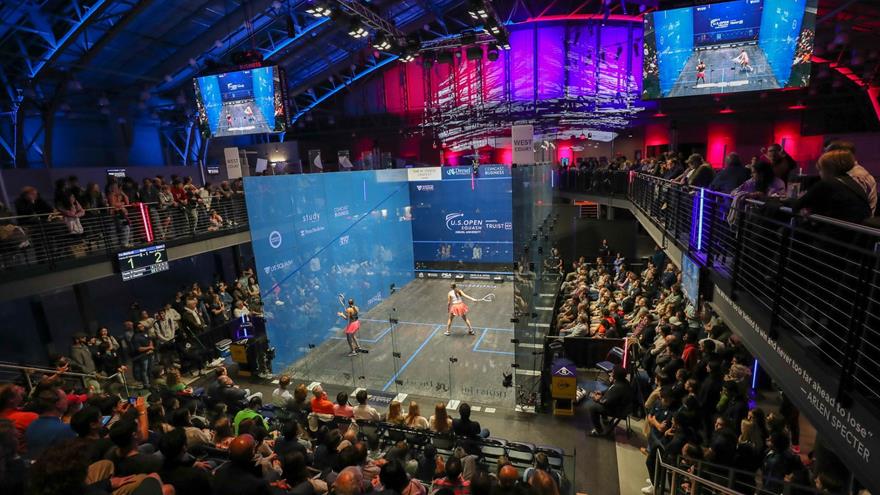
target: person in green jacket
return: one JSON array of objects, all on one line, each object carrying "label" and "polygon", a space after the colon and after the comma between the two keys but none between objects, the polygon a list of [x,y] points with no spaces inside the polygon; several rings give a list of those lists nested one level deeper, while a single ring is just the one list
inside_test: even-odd
[{"label": "person in green jacket", "polygon": [[258,417],[268,432],[269,428],[268,423],[262,415],[257,412],[263,405],[262,400],[259,396],[254,396],[249,400],[248,407],[238,412],[234,418],[233,423],[235,434],[238,435],[239,427],[240,423],[245,420],[252,419],[256,421]]}]

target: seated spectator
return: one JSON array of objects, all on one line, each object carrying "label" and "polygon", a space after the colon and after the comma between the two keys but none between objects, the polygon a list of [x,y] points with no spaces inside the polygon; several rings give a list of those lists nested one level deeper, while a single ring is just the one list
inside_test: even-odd
[{"label": "seated spectator", "polygon": [[137,423],[130,419],[122,419],[114,424],[110,429],[110,438],[115,446],[105,457],[114,464],[115,473],[120,476],[125,476],[139,474],[146,474],[158,472],[161,468],[163,460],[160,455],[144,453],[137,449],[140,444]]},{"label": "seated spectator", "polygon": [[368,394],[366,390],[359,390],[356,395],[356,399],[358,403],[353,409],[354,418],[358,420],[381,421],[381,416],[376,409],[367,404],[368,398]]},{"label": "seated spectator", "polygon": [[191,415],[190,411],[185,408],[179,408],[172,413],[171,425],[176,429],[179,429],[185,432],[187,442],[186,446],[191,449],[201,445],[213,445],[213,439],[210,430],[199,428],[192,424]]},{"label": "seated spectator", "polygon": [[428,429],[429,425],[428,420],[420,414],[420,409],[418,403],[415,401],[411,401],[408,409],[408,413],[405,418],[404,423],[407,427],[422,430]]},{"label": "seated spectator", "polygon": [[551,473],[540,470],[534,470],[528,480],[530,486],[531,486],[533,495],[559,495],[559,485]]},{"label": "seated spectator", "polygon": [[213,482],[215,495],[267,495],[271,493],[269,483],[263,478],[259,467],[254,464],[254,460],[256,445],[254,438],[250,435],[239,435],[231,442],[229,448],[229,456],[230,462],[224,464],[216,470]]},{"label": "seated spectator", "polygon": [[549,463],[548,457],[544,452],[539,452],[535,455],[534,462],[534,466],[526,469],[523,474],[523,481],[530,482],[533,474],[537,471],[542,471],[550,475],[555,483],[558,490],[562,485],[562,475],[557,471],[552,469]]},{"label": "seated spectator", "polygon": [[227,450],[230,444],[235,437],[233,426],[227,417],[223,417],[215,422],[213,426],[214,436],[214,446],[219,449],[223,450]]},{"label": "seated spectator", "polygon": [[462,464],[460,459],[454,456],[450,456],[445,465],[445,477],[434,479],[431,488],[432,492],[445,488],[451,490],[454,495],[469,495],[470,492],[469,487],[470,483],[462,478]]},{"label": "seated spectator", "polygon": [[208,494],[212,492],[210,471],[212,467],[209,463],[197,460],[187,453],[188,436],[182,429],[178,428],[163,435],[159,443],[159,449],[164,459],[159,474],[164,482],[171,485],[175,488],[176,493]]},{"label": "seated spectator", "polygon": [[327,486],[325,482],[321,480],[314,480],[307,469],[307,461],[305,456],[300,452],[291,451],[281,455],[283,470],[283,479],[274,485],[285,493],[289,493],[293,495],[319,495],[327,492]]},{"label": "seated spectator", "polygon": [[398,425],[405,425],[405,418],[402,412],[402,406],[400,402],[392,400],[389,405],[388,411],[386,415],[385,421],[391,424]]},{"label": "seated spectator", "polygon": [[88,459],[81,455],[79,444],[74,440],[65,440],[45,451],[31,467],[28,476],[28,486],[31,493],[43,495],[102,494],[118,490],[122,493],[137,493],[145,495],[173,495],[174,491],[172,487],[164,488],[158,474],[127,476],[117,476],[111,463],[106,460],[90,464]]},{"label": "seated spectator", "polygon": [[336,478],[333,484],[333,491],[335,495],[361,495],[364,491],[364,481],[362,472],[356,467],[350,466],[343,469]]},{"label": "seated spectator", "polygon": [[337,394],[337,401],[334,405],[334,416],[344,418],[349,418],[353,417],[353,408],[349,405],[348,400],[348,393],[343,391]]},{"label": "seated spectator", "polygon": [[290,384],[291,380],[288,375],[282,375],[279,379],[278,387],[272,391],[272,404],[278,407],[284,407],[288,402],[294,398],[292,394],[287,390]]},{"label": "seated spectator", "polygon": [[618,417],[629,412],[633,399],[632,389],[626,377],[627,373],[624,368],[617,366],[611,373],[611,386],[603,392],[594,391],[589,402],[586,406],[593,425],[590,436],[601,436],[609,433],[602,421],[602,417]]},{"label": "seated spectator", "polygon": [[101,411],[97,408],[89,405],[73,415],[70,425],[77,435],[79,444],[82,450],[84,456],[88,458],[90,462],[96,462],[103,459],[113,446],[112,440],[105,436],[102,421]]},{"label": "seated spectator", "polygon": [[396,459],[388,462],[382,465],[379,477],[380,484],[384,489],[385,493],[393,493],[401,495],[426,495],[426,489],[418,480],[410,479],[402,462]]},{"label": "seated spectator", "polygon": [[27,446],[25,433],[30,424],[40,416],[36,413],[22,410],[21,406],[24,402],[24,389],[20,386],[13,384],[5,384],[0,387],[0,418],[11,421],[15,429],[17,442],[18,454],[24,454],[27,450]]},{"label": "seated spectator", "polygon": [[239,433],[239,426],[242,421],[247,420],[255,420],[265,428],[268,429],[268,424],[265,418],[258,412],[262,407],[262,399],[257,396],[252,396],[248,402],[248,406],[237,413],[234,418],[233,423],[234,430],[237,436]]},{"label": "seated spectator", "polygon": [[69,425],[62,422],[61,417],[68,409],[68,396],[61,388],[49,387],[38,392],[36,399],[36,408],[41,416],[31,421],[25,432],[25,441],[27,446],[26,455],[29,459],[36,459],[46,449],[59,442],[74,438],[76,434]]},{"label": "seated spectator", "polygon": [[335,406],[332,402],[328,400],[326,393],[320,385],[316,385],[312,390],[313,398],[311,402],[311,411],[316,414],[320,414],[329,416],[333,416],[335,412]]},{"label": "seated spectator", "polygon": [[452,425],[452,421],[449,417],[446,408],[446,404],[442,402],[438,402],[435,406],[435,413],[429,418],[429,426],[430,430],[439,433],[447,433],[451,431]]},{"label": "seated spectator", "polygon": [[470,419],[471,411],[471,406],[467,403],[461,403],[458,409],[460,418],[453,420],[452,429],[456,436],[464,438],[474,438],[476,437],[487,438],[490,434],[488,430],[481,428],[480,423]]}]

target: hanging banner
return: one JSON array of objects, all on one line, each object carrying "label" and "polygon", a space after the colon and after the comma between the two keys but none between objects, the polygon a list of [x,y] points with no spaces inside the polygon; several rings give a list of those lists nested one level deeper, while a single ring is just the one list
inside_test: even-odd
[{"label": "hanging banner", "polygon": [[312,172],[323,172],[323,165],[321,157],[321,151],[314,149],[308,151],[309,160],[310,166]]},{"label": "hanging banner", "polygon": [[354,167],[350,159],[349,152],[348,150],[338,150],[338,162],[340,171],[348,171],[353,169]]},{"label": "hanging banner", "polygon": [[534,153],[533,149],[534,135],[533,125],[515,125],[511,127],[511,137],[513,150],[512,157],[512,163],[519,165],[530,165],[534,164]]},{"label": "hanging banner", "polygon": [[224,148],[224,154],[227,172],[227,179],[237,179],[242,177],[241,163],[239,153],[239,148],[235,147]]}]

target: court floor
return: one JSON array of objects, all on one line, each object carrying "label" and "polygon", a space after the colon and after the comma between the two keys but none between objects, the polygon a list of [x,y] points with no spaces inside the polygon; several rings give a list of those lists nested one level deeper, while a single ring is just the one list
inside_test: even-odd
[{"label": "court floor", "polygon": [[514,388],[502,388],[502,372],[509,372],[514,361],[513,327],[511,322],[513,286],[511,282],[459,281],[459,287],[472,297],[479,298],[491,293],[497,295],[493,302],[468,302],[475,335],[468,335],[463,320],[455,319],[451,336],[444,336],[446,324],[446,297],[450,281],[418,279],[413,281],[361,317],[360,344],[369,352],[353,357],[347,356],[349,349],[341,326],[334,329],[332,336],[285,371],[301,379],[397,394],[402,393],[421,395],[441,399],[455,399],[482,404],[514,407]]},{"label": "court floor", "polygon": [[[691,55],[678,79],[668,95],[669,97],[713,94],[755,90],[776,89],[781,87],[770,66],[762,49],[754,44],[747,46],[694,51]],[[752,71],[744,70],[734,60],[744,48],[748,54]],[[698,82],[696,78],[696,66],[700,59],[706,64],[705,80]]]}]

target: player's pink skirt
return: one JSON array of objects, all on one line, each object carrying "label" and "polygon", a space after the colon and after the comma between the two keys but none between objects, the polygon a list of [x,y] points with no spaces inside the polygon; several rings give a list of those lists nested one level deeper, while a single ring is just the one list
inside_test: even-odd
[{"label": "player's pink skirt", "polygon": [[452,305],[449,312],[455,316],[462,316],[468,313],[468,306],[464,302],[460,302]]},{"label": "player's pink skirt", "polygon": [[360,322],[361,321],[358,320],[351,322],[346,326],[345,330],[345,334],[352,334],[358,331],[360,326]]},{"label": "player's pink skirt", "polygon": [[697,78],[700,79],[704,79],[705,75],[704,72],[698,72],[697,74]]}]

